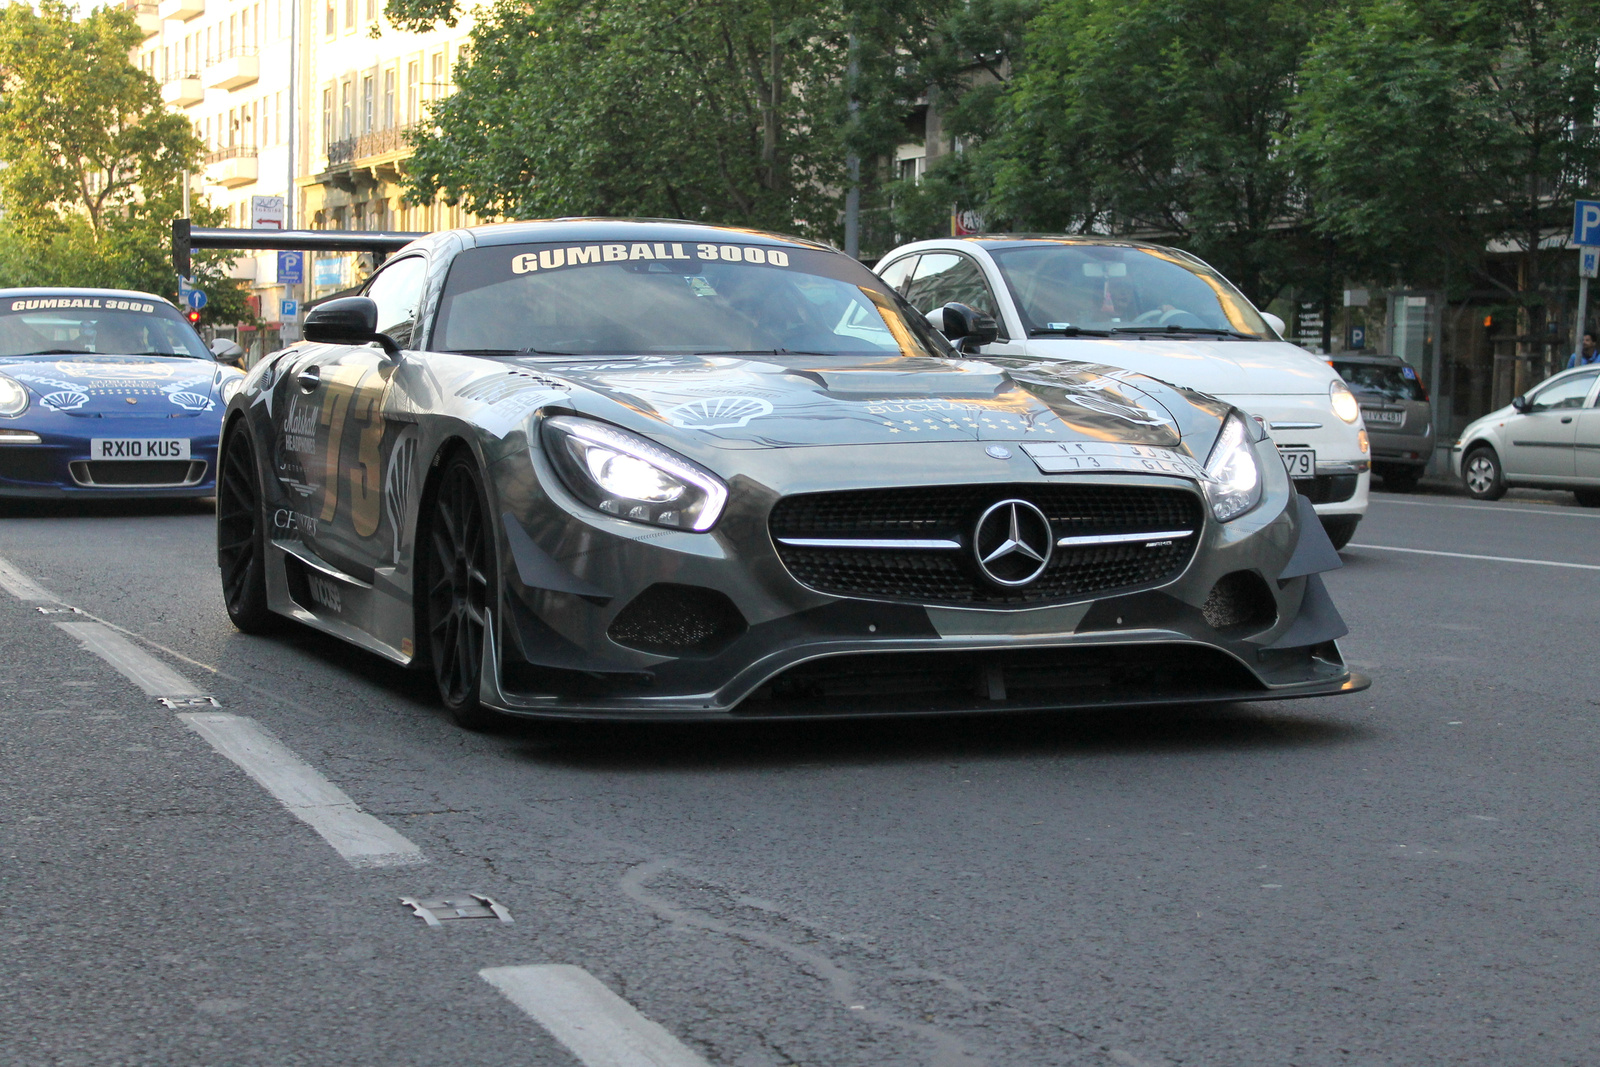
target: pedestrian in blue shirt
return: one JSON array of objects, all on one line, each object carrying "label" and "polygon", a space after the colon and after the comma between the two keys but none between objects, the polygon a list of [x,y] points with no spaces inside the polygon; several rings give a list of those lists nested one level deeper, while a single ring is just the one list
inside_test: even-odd
[{"label": "pedestrian in blue shirt", "polygon": [[1593,334],[1584,333],[1580,351],[1572,354],[1566,365],[1569,368],[1600,362],[1600,352],[1597,348]]}]

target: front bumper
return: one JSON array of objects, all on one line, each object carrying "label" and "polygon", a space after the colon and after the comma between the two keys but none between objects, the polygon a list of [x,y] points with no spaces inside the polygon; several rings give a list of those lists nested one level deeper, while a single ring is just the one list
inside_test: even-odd
[{"label": "front bumper", "polygon": [[[806,448],[746,457],[782,467],[741,479],[728,513],[710,535],[659,529],[606,517],[567,497],[549,471],[535,471],[522,451],[496,466],[504,569],[496,660],[485,673],[484,702],[512,714],[560,718],[661,719],[891,715],[1276,699],[1359,691],[1369,683],[1344,665],[1334,639],[1346,632],[1315,571],[1339,564],[1308,502],[1295,495],[1281,464],[1265,465],[1267,488],[1259,508],[1225,527],[1206,520],[1194,554],[1177,577],[1150,587],[1028,608],[949,607],[823,594],[796,581],[780,560],[767,530],[767,516],[779,495],[834,489],[825,476],[844,467],[860,478],[859,449]],[[998,482],[996,462],[968,445],[923,445],[875,468],[884,486],[994,483],[997,496],[1047,481],[1025,457],[1016,456]],[[645,650],[637,638],[618,640],[619,620],[647,601],[654,606],[650,634],[723,632],[707,645],[677,655]],[[1212,603],[1225,575],[1259,597],[1248,620],[1230,619]],[[1192,482],[1156,476],[1118,476],[1125,483],[1195,489]],[[1056,476],[1049,483],[1104,480],[1106,476]],[[1261,443],[1257,456],[1271,460],[1270,442]],[[1321,563],[1305,570],[1308,553]]]},{"label": "front bumper", "polygon": [[[69,433],[54,424],[7,424],[6,428],[29,431],[41,437],[39,444],[0,443],[0,498],[53,499],[117,499],[196,498],[214,496],[218,431],[212,420],[107,420],[71,419],[72,423],[111,423],[89,427],[93,433],[82,433],[78,425],[68,425]],[[133,464],[90,460],[90,436],[145,439],[187,437],[190,441],[189,461],[157,461],[146,470]]]}]

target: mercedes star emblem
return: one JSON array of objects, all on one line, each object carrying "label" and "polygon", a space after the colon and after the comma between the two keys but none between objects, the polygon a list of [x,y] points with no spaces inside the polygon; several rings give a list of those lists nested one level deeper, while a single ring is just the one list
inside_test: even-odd
[{"label": "mercedes star emblem", "polygon": [[976,525],[973,546],[977,566],[987,578],[1001,586],[1016,587],[1027,585],[1039,577],[1050,561],[1054,539],[1048,519],[1037,506],[1025,500],[1009,499],[995,503],[982,513]]}]

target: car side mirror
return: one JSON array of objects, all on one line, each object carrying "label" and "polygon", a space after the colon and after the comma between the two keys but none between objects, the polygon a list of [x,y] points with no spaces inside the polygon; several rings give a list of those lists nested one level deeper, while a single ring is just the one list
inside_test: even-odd
[{"label": "car side mirror", "polygon": [[245,353],[242,347],[233,340],[225,338],[218,338],[211,344],[211,350],[216,361],[224,364],[238,366],[242,361]]},{"label": "car side mirror", "polygon": [[1532,406],[1525,395],[1514,396],[1511,402],[1511,406],[1519,413],[1527,413]]},{"label": "car side mirror", "polygon": [[1269,312],[1262,312],[1261,316],[1264,320],[1280,338],[1286,336],[1286,324],[1282,318]]},{"label": "car side mirror", "polygon": [[995,319],[965,304],[953,302],[945,305],[929,316],[931,322],[939,328],[941,333],[964,353],[971,353],[998,338],[998,326]]},{"label": "car side mirror", "polygon": [[372,299],[362,296],[354,296],[327,301],[311,309],[306,316],[302,329],[303,337],[309,342],[354,345],[378,342],[391,358],[399,359],[400,351],[394,339],[377,331],[378,307]]}]

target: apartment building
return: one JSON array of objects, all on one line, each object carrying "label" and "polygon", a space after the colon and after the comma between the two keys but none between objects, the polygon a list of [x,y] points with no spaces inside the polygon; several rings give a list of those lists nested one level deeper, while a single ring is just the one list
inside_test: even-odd
[{"label": "apartment building", "polygon": [[[472,28],[471,16],[463,17],[456,26],[425,34],[403,33],[382,19],[382,0],[315,0],[314,22],[305,33],[306,162],[297,178],[300,224],[312,229],[428,231],[471,223],[473,219],[441,203],[410,207],[401,202],[401,172],[408,153],[405,132],[424,119],[428,105],[452,90],[451,73]],[[362,256],[317,256],[308,277],[309,297],[317,297],[357,282],[364,266]]]},{"label": "apartment building", "polygon": [[[404,131],[423,119],[427,105],[451,90],[451,73],[472,26],[469,16],[452,28],[426,34],[401,33],[382,19],[382,0],[124,0],[145,35],[134,60],[160,84],[166,105],[187,116],[205,143],[204,170],[193,177],[193,187],[226,212],[226,225],[239,228],[273,224],[282,228],[433,230],[474,221],[441,204],[407,208],[400,203],[400,171],[407,153]],[[250,285],[256,314],[268,324],[261,335],[238,337],[248,347],[270,348],[293,336],[293,317],[283,316],[283,301],[311,299],[357,283],[371,265],[355,255],[310,258],[299,285],[278,277],[278,253],[241,254],[233,274]]]}]

